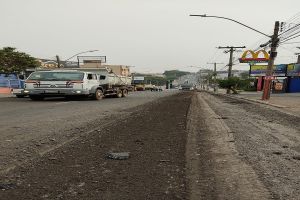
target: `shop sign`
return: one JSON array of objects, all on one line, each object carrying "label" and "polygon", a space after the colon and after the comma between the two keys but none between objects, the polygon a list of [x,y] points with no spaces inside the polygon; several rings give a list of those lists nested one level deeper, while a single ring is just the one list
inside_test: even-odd
[{"label": "shop sign", "polygon": [[134,81],[144,81],[145,78],[141,76],[135,76],[133,77]]},{"label": "shop sign", "polygon": [[287,76],[300,76],[300,64],[288,64],[287,69]]},{"label": "shop sign", "polygon": [[264,79],[267,80],[274,80],[276,78],[273,76],[265,76]]},{"label": "shop sign", "polygon": [[274,85],[274,89],[278,91],[282,91],[283,89],[283,83],[281,82],[275,82]]},{"label": "shop sign", "polygon": [[[241,55],[243,56],[239,59],[240,63],[267,63],[269,60],[269,54],[264,50],[260,50],[256,52],[255,52],[251,50],[247,50]],[[248,54],[250,54],[250,57],[247,57]],[[262,57],[259,56],[262,55]]]},{"label": "shop sign", "polygon": [[[250,68],[250,76],[258,77],[262,76],[266,76],[267,68],[269,66],[265,65],[251,65]],[[286,75],[287,65],[283,64],[279,65],[274,65],[273,68],[273,76],[284,76]]]}]

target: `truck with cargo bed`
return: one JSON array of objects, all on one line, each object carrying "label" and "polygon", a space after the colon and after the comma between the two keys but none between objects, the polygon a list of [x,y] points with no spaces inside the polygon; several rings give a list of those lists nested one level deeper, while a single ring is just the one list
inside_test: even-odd
[{"label": "truck with cargo bed", "polygon": [[64,97],[68,98],[76,96],[82,96],[89,97],[94,99],[99,100],[106,96],[126,97],[128,93],[128,88],[131,83],[131,77],[124,76],[120,76],[113,73],[108,69],[104,68],[99,68],[95,69],[85,69],[67,70],[63,69],[59,70],[39,71],[34,72],[26,79],[25,84],[25,93],[29,95],[32,100],[42,100],[46,97]]}]

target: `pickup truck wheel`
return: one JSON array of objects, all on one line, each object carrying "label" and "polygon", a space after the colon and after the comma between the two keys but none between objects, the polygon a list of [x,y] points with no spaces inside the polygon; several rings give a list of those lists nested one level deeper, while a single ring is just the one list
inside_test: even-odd
[{"label": "pickup truck wheel", "polygon": [[126,97],[128,94],[128,90],[124,89],[123,91],[122,89],[122,97]]},{"label": "pickup truck wheel", "polygon": [[26,96],[22,95],[16,95],[17,98],[24,98]]},{"label": "pickup truck wheel", "polygon": [[102,90],[98,89],[97,89],[94,95],[94,99],[96,100],[100,100],[103,99],[103,94]]},{"label": "pickup truck wheel", "polygon": [[33,96],[29,96],[30,99],[34,101],[41,101],[45,98],[43,96],[35,95]]}]

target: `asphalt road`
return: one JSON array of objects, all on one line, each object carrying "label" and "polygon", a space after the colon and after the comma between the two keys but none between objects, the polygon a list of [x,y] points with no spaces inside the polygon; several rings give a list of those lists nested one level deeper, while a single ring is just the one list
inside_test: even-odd
[{"label": "asphalt road", "polygon": [[0,174],[5,173],[12,169],[16,166],[40,156],[54,149],[75,138],[80,136],[81,133],[85,133],[89,131],[111,122],[115,116],[129,116],[132,108],[158,99],[167,96],[174,94],[179,91],[175,91],[151,92],[134,92],[125,98],[107,98],[99,101],[91,100],[81,100],[67,101],[63,98],[49,98],[43,101],[32,101],[28,98],[4,97],[0,98],[0,164]]}]

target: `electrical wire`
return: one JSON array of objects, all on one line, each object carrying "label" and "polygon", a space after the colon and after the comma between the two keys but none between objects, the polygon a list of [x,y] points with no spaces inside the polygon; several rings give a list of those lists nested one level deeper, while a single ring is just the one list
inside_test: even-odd
[{"label": "electrical wire", "polygon": [[295,44],[300,43],[299,41],[295,42],[289,42],[282,44],[284,45]]},{"label": "electrical wire", "polygon": [[287,41],[294,39],[298,37],[300,37],[300,34],[295,36],[290,38],[289,38],[285,40],[278,44],[281,44]]}]

